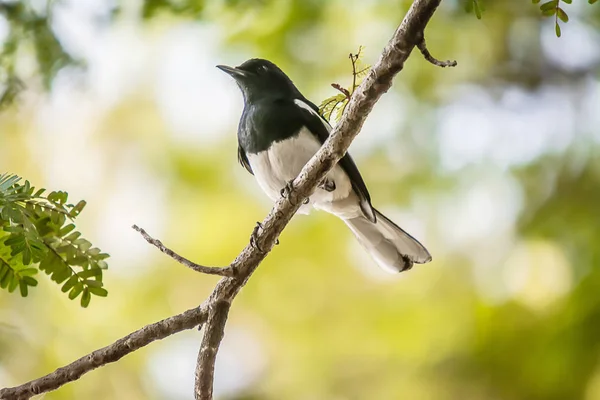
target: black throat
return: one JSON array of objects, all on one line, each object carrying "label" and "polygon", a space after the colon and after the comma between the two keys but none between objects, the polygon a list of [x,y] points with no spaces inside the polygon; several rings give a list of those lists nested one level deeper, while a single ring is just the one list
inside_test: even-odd
[{"label": "black throat", "polygon": [[298,134],[303,125],[302,117],[293,99],[275,98],[266,97],[257,101],[249,102],[245,104],[238,128],[238,140],[241,147],[246,153],[255,154],[268,149],[272,144],[292,137]]}]

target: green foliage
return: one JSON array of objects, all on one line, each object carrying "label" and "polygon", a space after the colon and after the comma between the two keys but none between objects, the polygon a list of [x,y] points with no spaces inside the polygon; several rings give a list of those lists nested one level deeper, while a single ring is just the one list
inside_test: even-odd
[{"label": "green foliage", "polygon": [[474,12],[478,20],[482,18],[482,12],[485,10],[483,4],[480,0],[468,0],[465,4],[465,10],[470,13]]},{"label": "green foliage", "polygon": [[81,236],[80,232],[75,231],[75,226],[72,222],[81,212],[86,204],[84,200],[74,204],[68,204],[68,193],[59,191],[44,195],[45,189],[36,190],[28,181],[23,182],[19,176],[0,173],[0,288],[13,292],[18,287],[22,296],[26,298],[30,287],[36,287],[38,282],[34,277],[39,271],[45,272],[55,282],[62,285],[62,292],[68,292],[69,299],[75,299],[81,294],[81,306],[88,307],[92,294],[103,297],[108,294],[102,283],[103,270],[107,268],[106,259],[109,255],[102,252]]},{"label": "green foliage", "polygon": [[163,11],[169,12],[173,14],[184,15],[197,18],[204,8],[204,1],[198,0],[184,2],[175,0],[145,0],[142,9],[142,16],[147,19],[153,17],[160,12]]},{"label": "green foliage", "polygon": [[340,93],[327,98],[320,104],[319,109],[320,114],[327,120],[330,121],[333,117],[336,122],[340,120],[352,95],[358,86],[366,76],[371,66],[369,65],[363,65],[361,60],[363,47],[361,45],[356,54],[350,53],[349,56],[352,66],[352,85],[347,89],[336,83],[330,85],[342,93]]},{"label": "green foliage", "polygon": [[[566,12],[560,6],[561,1],[566,4],[571,4],[573,0],[552,0],[544,3],[540,5],[540,9],[542,13],[542,15],[550,17],[550,16],[554,16],[555,20],[555,32],[557,37],[561,37],[561,29],[558,21],[560,20],[565,23],[568,22],[569,18]],[[533,3],[536,4],[540,2],[540,0],[532,0]],[[589,0],[590,4],[593,4],[594,0]]]},{"label": "green foliage", "polygon": [[[46,0],[46,7],[39,7],[40,2],[36,2],[37,7],[31,7],[32,2],[23,0],[0,1],[0,17],[6,20],[8,27],[8,34],[0,50],[0,110],[12,104],[25,85],[25,81],[31,78],[16,70],[15,66],[19,55],[32,51],[36,59],[37,71],[34,78],[39,77],[45,89],[49,89],[56,74],[65,66],[84,66],[84,60],[75,59],[63,46],[52,28],[52,16],[53,10],[58,1],[54,0]],[[222,2],[216,2],[217,6],[207,7],[208,3],[203,0],[143,0],[140,8],[142,20],[149,20],[163,14],[196,19],[204,18],[216,9],[220,9],[224,15],[237,20],[243,16],[249,15],[269,9],[270,5],[277,4],[272,0],[226,0]],[[287,14],[279,14],[282,19],[281,23],[291,26],[321,19],[319,13],[322,7],[316,2],[287,2],[290,6],[283,9],[294,11],[294,20],[285,19]],[[559,20],[565,23],[569,20],[568,14],[560,5],[561,1],[566,4],[571,4],[573,0],[550,0],[540,5],[541,14],[555,17],[555,30],[558,37],[562,34]],[[466,11],[481,19],[485,8],[485,0],[462,0]],[[261,34],[254,37],[256,43],[261,45],[261,41],[265,40],[264,46],[273,49],[285,41],[283,37]],[[328,106],[337,112],[344,102],[341,95]],[[111,11],[111,19],[116,19],[120,14],[122,1],[117,3]],[[595,4],[598,0],[588,0],[588,4]],[[542,0],[532,0],[537,5]]]},{"label": "green foliage", "polygon": [[[559,24],[559,20],[566,24],[569,20],[568,14],[560,5],[561,2],[567,4],[572,4],[572,0],[549,0],[540,5],[540,10],[543,16],[549,17],[553,16],[555,19],[555,32],[557,37],[560,37],[562,33],[561,28]],[[482,12],[485,10],[484,5],[482,0],[466,0],[464,4],[466,12],[470,13],[473,12],[479,20],[482,18]],[[532,4],[539,4],[542,0],[532,0]],[[599,0],[588,0],[588,4],[594,4]]]},{"label": "green foliage", "polygon": [[6,19],[9,29],[8,37],[4,42],[0,54],[0,109],[10,105],[23,87],[23,78],[14,69],[19,51],[24,48],[32,47],[34,50],[38,68],[44,87],[49,90],[52,80],[60,69],[67,65],[78,64],[64,49],[51,28],[51,20],[52,2],[48,1],[44,13],[37,12],[30,6],[29,2],[19,1],[0,3],[0,15]]}]

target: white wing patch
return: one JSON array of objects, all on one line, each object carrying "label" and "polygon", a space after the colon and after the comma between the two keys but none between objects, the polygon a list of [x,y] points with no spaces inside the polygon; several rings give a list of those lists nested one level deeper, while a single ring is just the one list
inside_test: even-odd
[{"label": "white wing patch", "polygon": [[294,99],[294,103],[301,108],[306,110],[308,111],[319,119],[323,124],[326,128],[328,133],[330,133],[332,129],[332,128],[327,121],[320,116],[316,111],[303,101],[299,99]]}]

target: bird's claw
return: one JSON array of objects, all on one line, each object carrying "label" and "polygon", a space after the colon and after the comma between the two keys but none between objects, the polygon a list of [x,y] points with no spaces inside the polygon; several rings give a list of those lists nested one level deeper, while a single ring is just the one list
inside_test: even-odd
[{"label": "bird's claw", "polygon": [[[293,180],[291,180],[286,183],[286,185],[280,191],[280,195],[284,198],[286,198],[294,205],[298,204],[294,202],[291,199],[291,194],[294,189],[293,182]],[[302,204],[309,204],[309,198],[305,198],[302,202]]]},{"label": "bird's claw", "polygon": [[286,183],[286,184],[280,191],[280,195],[284,198],[289,198],[294,188],[293,185],[293,180],[291,180]]},{"label": "bird's claw", "polygon": [[[291,200],[291,193],[293,192],[294,188],[293,184],[293,180],[291,180],[286,183],[286,185],[281,189],[280,193],[283,198],[287,198],[293,205],[296,205],[297,203]],[[303,200],[303,204],[308,204],[309,200],[308,198]]]},{"label": "bird's claw", "polygon": [[328,192],[332,192],[335,191],[336,187],[335,181],[325,178],[319,183],[318,187]]},{"label": "bird's claw", "polygon": [[258,237],[259,229],[262,229],[262,224],[258,221],[256,225],[254,228],[250,238],[250,243],[252,247],[256,248],[259,252],[264,253],[263,249],[262,249],[258,243]]}]

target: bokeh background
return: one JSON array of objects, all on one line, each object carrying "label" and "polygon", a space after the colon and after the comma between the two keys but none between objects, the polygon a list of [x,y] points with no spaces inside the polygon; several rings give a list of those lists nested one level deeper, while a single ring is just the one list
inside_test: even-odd
[{"label": "bokeh background", "polygon": [[[377,105],[351,149],[372,194],[374,204],[428,246],[434,261],[396,277],[380,272],[340,221],[323,213],[296,217],[234,303],[217,364],[215,390],[217,399],[600,399],[600,5],[579,1],[563,6],[571,18],[556,38],[553,19],[542,19],[538,7],[524,0],[486,1],[482,21],[464,11],[464,1],[445,0],[427,29],[428,47],[438,58],[459,60],[456,69],[438,69],[414,52],[392,88]],[[248,173],[237,164],[235,132],[243,101],[236,86],[215,64],[236,65],[251,57],[266,57],[284,68],[305,95],[316,103],[335,93],[329,83],[351,84],[349,54],[364,45],[364,63],[373,63],[409,7],[411,1],[173,0],[117,0],[1,1],[1,5],[22,3],[38,20],[22,22],[24,15],[0,15],[0,42],[20,44],[11,66],[25,83],[25,90],[0,113],[0,171],[21,174],[37,186],[64,190],[89,203],[78,223],[85,236],[111,255],[105,280],[110,296],[93,300],[89,309],[81,309],[44,276],[28,298],[0,291],[0,387],[19,384],[49,372],[144,325],[197,305],[211,292],[217,278],[196,274],[156,251],[129,227],[135,222],[179,252],[204,265],[227,265],[247,242],[256,221],[263,219],[271,205]],[[201,333],[190,330],[154,344],[43,397],[47,399],[192,399],[193,375]]]}]

